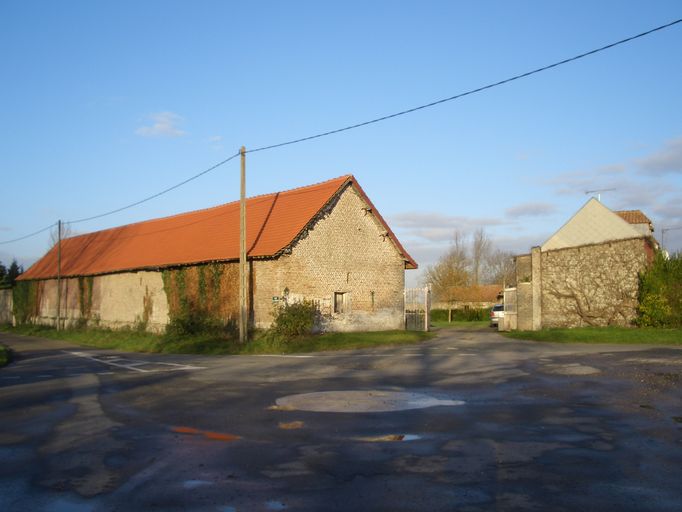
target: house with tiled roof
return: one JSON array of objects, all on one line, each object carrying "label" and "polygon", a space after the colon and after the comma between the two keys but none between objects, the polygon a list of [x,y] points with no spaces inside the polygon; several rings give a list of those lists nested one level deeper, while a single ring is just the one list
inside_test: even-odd
[{"label": "house with tiled roof", "polygon": [[630,224],[641,233],[647,236],[653,236],[654,229],[652,221],[640,210],[623,210],[614,212],[624,220]]},{"label": "house with tiled roof", "polygon": [[[55,246],[19,278],[31,310],[23,311],[17,321],[54,324],[57,318],[57,273],[61,276],[60,317],[64,323],[94,324],[112,327],[136,326],[159,332],[170,322],[190,315],[226,324],[238,319],[239,201],[210,208],[71,237],[62,241],[60,250]],[[273,309],[284,303],[308,300],[318,305],[322,328],[326,330],[370,330],[403,328],[404,270],[417,268],[417,264],[401,244],[353,176],[347,175],[318,184],[250,198],[246,202],[248,275],[250,324],[258,328],[271,325]]]},{"label": "house with tiled roof", "polygon": [[503,287],[499,284],[489,284],[487,285],[455,286],[447,289],[446,294],[443,301],[435,306],[436,309],[481,309],[490,308],[497,303],[501,301]]},{"label": "house with tiled roof", "polygon": [[528,330],[537,330],[542,328],[616,325],[629,326],[637,316],[639,275],[652,261],[658,245],[652,236],[653,224],[640,210],[612,211],[593,197],[540,246],[532,248],[531,253],[515,257],[516,287],[504,290],[505,320],[501,328]]}]

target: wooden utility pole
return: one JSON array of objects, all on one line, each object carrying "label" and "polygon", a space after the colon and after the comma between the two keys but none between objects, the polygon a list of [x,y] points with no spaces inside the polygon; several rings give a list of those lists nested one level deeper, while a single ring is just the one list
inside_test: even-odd
[{"label": "wooden utility pole", "polygon": [[57,308],[57,330],[61,330],[61,243],[62,221],[58,219],[57,251],[57,300],[56,304]]},{"label": "wooden utility pole", "polygon": [[241,158],[240,189],[240,252],[239,271],[240,285],[239,290],[240,296],[239,339],[241,345],[247,343],[248,328],[247,289],[248,284],[247,279],[246,233],[246,215],[245,192],[245,156],[246,150],[243,145],[240,150]]}]

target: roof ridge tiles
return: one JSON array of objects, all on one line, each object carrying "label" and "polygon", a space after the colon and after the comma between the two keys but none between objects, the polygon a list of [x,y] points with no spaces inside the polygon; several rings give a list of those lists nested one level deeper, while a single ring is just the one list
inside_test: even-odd
[{"label": "roof ridge tiles", "polygon": [[[62,240],[72,240],[77,238],[129,227],[138,226],[147,223],[172,219],[226,207],[240,202],[240,199],[198,209],[142,220],[89,232],[77,234]],[[248,201],[276,195],[294,192],[306,189],[310,189],[318,186],[328,184],[335,181],[347,180],[356,181],[352,174],[343,175],[316,183],[297,187],[281,191],[270,192],[247,197],[244,199]]]}]

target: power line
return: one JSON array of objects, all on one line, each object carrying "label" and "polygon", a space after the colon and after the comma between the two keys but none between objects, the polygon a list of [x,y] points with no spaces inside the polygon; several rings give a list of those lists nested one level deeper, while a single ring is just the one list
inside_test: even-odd
[{"label": "power line", "polygon": [[72,224],[79,223],[100,218],[134,207],[180,187],[206,174],[227,163],[241,154],[237,153],[228,158],[197,174],[179,183],[143,199],[122,207],[100,214],[80,219],[65,222]]},{"label": "power line", "polygon": [[451,101],[505,84],[566,64],[649,35],[655,32],[665,29],[682,22],[682,18],[627,38],[575,56],[490,84],[445,98],[405,110],[348,126],[288,141],[253,149],[246,151],[248,153],[263,151],[311,140],[358,128],[394,118]]},{"label": "power line", "polygon": [[[299,143],[347,131],[394,118],[461,98],[499,86],[572,62],[646,36],[658,31],[668,28],[682,22],[682,18],[638,34],[587,52],[490,84],[402,111],[369,120],[344,127],[288,141],[248,150],[245,153],[252,153],[269,150]],[[79,223],[104,217],[134,207],[180,187],[225,164],[241,154],[237,153],[201,172],[175,185],[143,199],[114,210],[84,218],[68,221],[71,224]],[[48,227],[25,236],[10,240],[0,242],[0,245],[19,241],[39,234],[54,226],[54,223]]]},{"label": "power line", "polygon": [[34,232],[14,239],[2,241],[0,241],[0,245],[8,244],[26,239],[44,232],[52,228],[57,224],[53,222],[53,224]]}]

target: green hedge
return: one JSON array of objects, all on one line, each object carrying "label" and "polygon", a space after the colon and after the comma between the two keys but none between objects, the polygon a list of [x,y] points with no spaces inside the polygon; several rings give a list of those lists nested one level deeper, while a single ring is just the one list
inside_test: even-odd
[{"label": "green hedge", "polygon": [[643,327],[682,327],[682,254],[678,253],[667,259],[660,251],[656,256],[653,263],[640,277],[639,302],[637,324]]},{"label": "green hedge", "polygon": [[[490,309],[486,308],[480,309],[452,309],[452,321],[480,321],[489,320],[490,316]],[[431,309],[431,320],[437,322],[448,321],[448,309]]]}]

